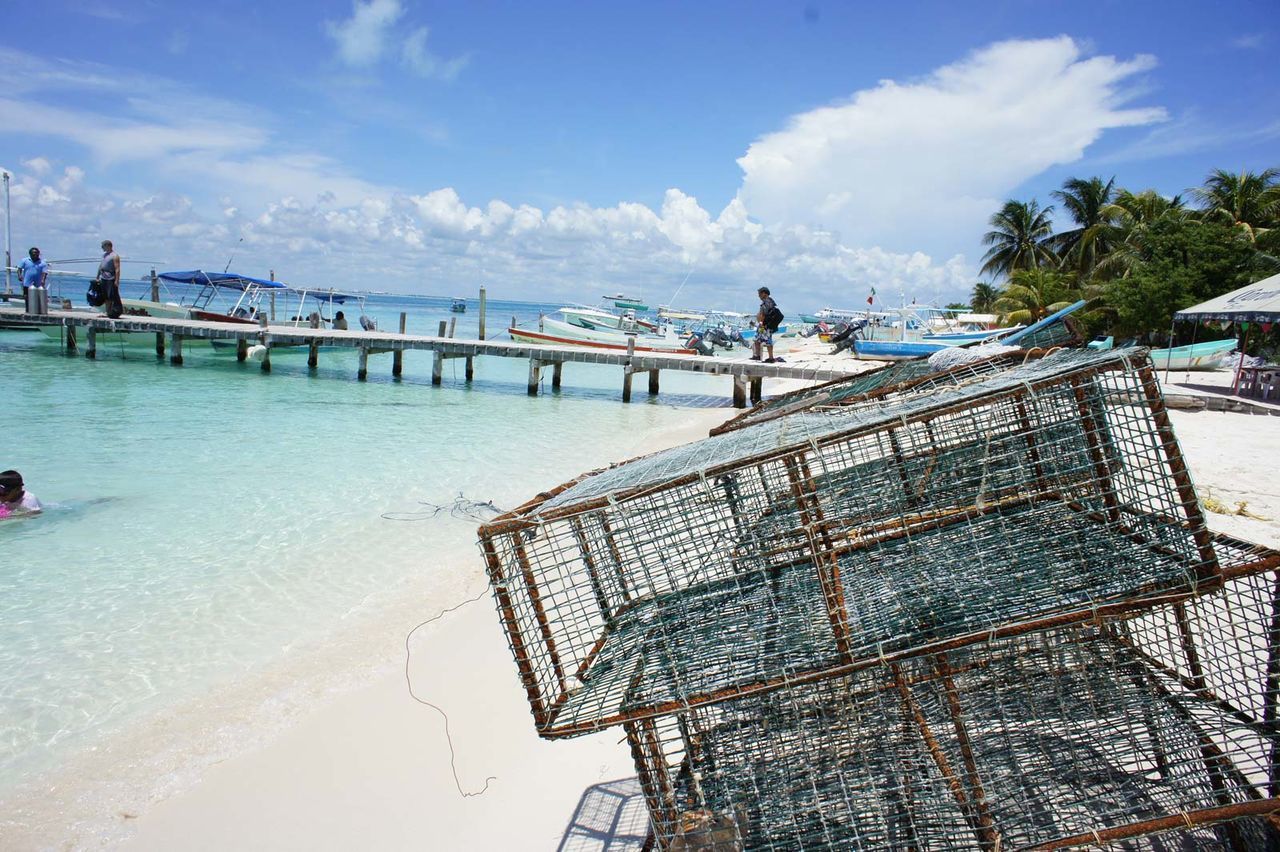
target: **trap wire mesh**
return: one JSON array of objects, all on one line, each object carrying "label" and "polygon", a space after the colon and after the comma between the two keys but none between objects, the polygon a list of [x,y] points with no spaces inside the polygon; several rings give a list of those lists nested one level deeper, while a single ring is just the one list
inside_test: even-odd
[{"label": "trap wire mesh", "polygon": [[1007,352],[942,370],[931,367],[927,358],[904,360],[867,372],[792,391],[764,401],[711,430],[711,435],[717,435],[803,411],[821,411],[886,399],[892,396],[929,391],[940,386],[961,384],[978,376],[1006,370],[1043,356],[1045,350],[1021,350],[1014,352]]},{"label": "trap wire mesh", "polygon": [[496,603],[540,734],[550,737],[571,735],[870,668],[983,640],[1012,636],[1145,606],[1164,595],[1188,594],[1220,580],[1220,568],[1144,349],[1113,352],[1065,352],[975,381],[832,415],[796,414],[625,463],[567,484],[480,528],[480,535]]},{"label": "trap wire mesh", "polygon": [[1280,553],[1224,538],[1216,542],[1228,575],[1224,587],[1147,609],[921,656],[803,685],[624,724],[660,849],[1013,849],[1092,845],[1131,849],[1275,849],[1280,840],[1273,814],[1280,806],[1280,733],[1275,726],[1280,649]]}]

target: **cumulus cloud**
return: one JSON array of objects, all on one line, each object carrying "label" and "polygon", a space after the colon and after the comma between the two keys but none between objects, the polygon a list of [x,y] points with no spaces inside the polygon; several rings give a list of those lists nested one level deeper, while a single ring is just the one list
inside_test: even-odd
[{"label": "cumulus cloud", "polygon": [[845,244],[909,252],[921,248],[942,256],[972,250],[986,220],[1007,192],[1052,165],[1076,161],[1106,129],[1150,124],[1166,119],[1160,108],[1125,108],[1135,78],[1155,66],[1154,58],[1141,55],[1127,61],[1108,56],[1084,57],[1081,46],[1066,36],[1054,39],[1004,42],[989,46],[913,82],[884,81],[843,101],[793,117],[786,128],[755,141],[738,161],[745,174],[739,196],[753,215],[769,226],[808,223],[836,231]]},{"label": "cumulus cloud", "polygon": [[325,28],[328,35],[336,42],[339,58],[346,64],[353,67],[368,67],[373,65],[384,55],[395,24],[405,13],[399,0],[354,0],[350,18],[340,22],[327,22]]},{"label": "cumulus cloud", "polygon": [[428,28],[422,27],[414,30],[405,40],[402,47],[402,64],[411,71],[421,77],[448,80],[453,80],[469,61],[469,57],[464,56],[446,60],[437,56],[427,49]]}]

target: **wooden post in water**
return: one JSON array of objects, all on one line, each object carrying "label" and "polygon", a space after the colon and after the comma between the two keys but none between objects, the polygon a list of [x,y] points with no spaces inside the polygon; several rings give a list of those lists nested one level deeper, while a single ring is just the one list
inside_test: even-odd
[{"label": "wooden post in water", "polygon": [[70,323],[65,326],[65,343],[66,353],[73,354],[77,351],[76,336],[76,327]]},{"label": "wooden post in water", "polygon": [[747,388],[747,380],[745,376],[735,374],[733,377],[733,406],[736,408],[746,408]]},{"label": "wooden post in water", "polygon": [[92,326],[88,326],[86,332],[86,349],[85,354],[88,359],[96,359],[96,329]]},{"label": "wooden post in water", "polygon": [[456,321],[456,317],[454,317],[449,320],[448,332],[447,336],[451,339],[455,337]]},{"label": "wooden post in water", "polygon": [[155,346],[157,359],[163,359],[165,354],[165,335],[161,332],[157,332],[155,336]]},{"label": "wooden post in water", "polygon": [[657,395],[659,392],[659,370],[655,369],[649,370],[649,385],[648,389],[650,395]]},{"label": "wooden post in water", "polygon": [[183,340],[183,336],[175,332],[170,335],[170,363],[175,366],[181,366],[183,362],[182,346]]},{"label": "wooden post in water", "polygon": [[368,360],[369,350],[368,346],[361,346],[359,349],[359,364],[357,377],[359,381],[366,381],[368,373]]},{"label": "wooden post in water", "polygon": [[[393,377],[398,378],[402,375],[403,352],[403,348],[396,348],[393,353],[393,364],[392,373]],[[407,316],[405,312],[401,312],[399,318],[399,332],[402,336],[406,333],[407,323]]]},{"label": "wooden post in water", "polygon": [[[438,348],[434,352],[434,357],[432,373],[432,382],[433,386],[440,386],[442,383],[444,354],[443,350]],[[439,322],[438,337],[443,339],[446,335],[447,325],[446,321],[442,320]]]},{"label": "wooden post in water", "polygon": [[482,287],[479,290],[479,329],[478,340],[485,340],[486,312],[486,288]]},{"label": "wooden post in water", "polygon": [[243,362],[247,359],[248,341],[244,338],[237,338],[236,343],[236,357],[238,362]]},{"label": "wooden post in water", "polygon": [[264,358],[261,364],[261,371],[267,373],[271,372],[270,353],[270,342],[267,330],[268,326],[268,319],[265,314],[259,313],[259,341],[265,348]]},{"label": "wooden post in water", "polygon": [[539,360],[531,357],[528,381],[528,387],[527,391],[529,396],[537,396],[541,373],[541,364]]},{"label": "wooden post in water", "polygon": [[561,386],[563,362],[556,362],[553,367],[552,386],[553,390],[559,390]]},{"label": "wooden post in water", "polygon": [[443,320],[439,321],[438,333],[438,337],[444,338],[448,335],[446,334],[448,325],[447,321]]},{"label": "wooden post in water", "polygon": [[631,402],[633,373],[633,362],[636,343],[636,338],[634,334],[629,334],[627,345],[627,361],[624,367],[624,374],[622,400],[625,404]]},{"label": "wooden post in water", "polygon": [[[150,291],[151,301],[154,303],[160,303],[160,293],[158,276],[154,268],[150,270]],[[164,356],[164,334],[158,331],[155,335],[155,343],[156,357],[161,360]]]},{"label": "wooden post in water", "polygon": [[313,338],[308,345],[308,357],[307,364],[310,369],[316,369],[318,365],[319,339]]},{"label": "wooden post in water", "polygon": [[269,314],[271,322],[274,322],[276,318],[276,295],[274,289],[269,295]]},{"label": "wooden post in water", "polygon": [[750,380],[750,400],[753,404],[761,401],[762,397],[762,377],[752,377]]},{"label": "wooden post in water", "polygon": [[466,356],[465,361],[465,382],[471,382],[474,377],[474,360],[473,356]]}]

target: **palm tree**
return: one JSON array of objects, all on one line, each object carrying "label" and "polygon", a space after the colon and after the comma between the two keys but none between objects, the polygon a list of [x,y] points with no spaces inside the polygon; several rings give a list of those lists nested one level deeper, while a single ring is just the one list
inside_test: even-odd
[{"label": "palm tree", "polygon": [[1065,307],[1080,298],[1080,292],[1072,287],[1069,276],[1054,270],[1042,268],[1015,270],[1010,277],[1010,282],[993,305],[1007,324],[1029,324]]},{"label": "palm tree", "polygon": [[1112,201],[1115,177],[1104,183],[1098,176],[1086,180],[1075,178],[1065,181],[1062,189],[1053,191],[1052,196],[1059,200],[1075,224],[1075,228],[1058,233],[1052,239],[1052,245],[1061,257],[1063,266],[1074,269],[1081,278],[1087,277],[1098,263],[1110,250],[1110,223],[1105,212]]},{"label": "palm tree", "polygon": [[1107,239],[1112,250],[1098,261],[1094,272],[1100,277],[1127,277],[1146,256],[1147,242],[1152,226],[1163,220],[1185,218],[1188,214],[1180,195],[1169,199],[1150,189],[1136,193],[1122,189],[1117,192],[1114,201],[1101,211],[1105,219],[1111,223],[1111,233]]},{"label": "palm tree", "polygon": [[1000,296],[1000,290],[993,284],[986,282],[979,282],[974,285],[971,297],[970,307],[974,313],[988,313],[992,310],[994,303]]},{"label": "palm tree", "polygon": [[1207,177],[1204,186],[1191,189],[1190,193],[1201,205],[1201,213],[1207,219],[1220,221],[1237,229],[1250,243],[1255,244],[1277,225],[1280,214],[1280,169],[1272,168],[1257,174],[1242,170],[1238,175],[1217,169]]},{"label": "palm tree", "polygon": [[1008,276],[1016,270],[1037,268],[1043,265],[1054,265],[1058,260],[1046,242],[1052,234],[1050,218],[1052,207],[1041,209],[1034,199],[1028,202],[1010,200],[988,221],[993,229],[984,235],[983,244],[990,247],[984,255],[981,273]]}]

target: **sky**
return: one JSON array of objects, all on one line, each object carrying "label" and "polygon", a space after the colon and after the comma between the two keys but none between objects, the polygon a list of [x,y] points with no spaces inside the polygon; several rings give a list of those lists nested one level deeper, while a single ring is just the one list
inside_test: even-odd
[{"label": "sky", "polygon": [[946,2],[896,3],[736,0],[631,3],[378,0],[171,3],[154,0],[0,1],[7,35],[0,57],[0,168],[10,172],[14,259],[36,244],[54,262],[94,257],[101,238],[113,239],[131,277],[152,268],[231,270],[308,286],[461,296],[587,302],[614,291],[687,307],[754,309],[756,287],[768,284],[784,311],[861,305],[873,287],[880,302],[963,302],[979,277],[987,220],[1005,199],[1049,198],[1067,177],[1115,176],[1119,185],[1174,195],[1201,183],[1210,170],[1280,167],[1280,6],[1269,2]]}]

